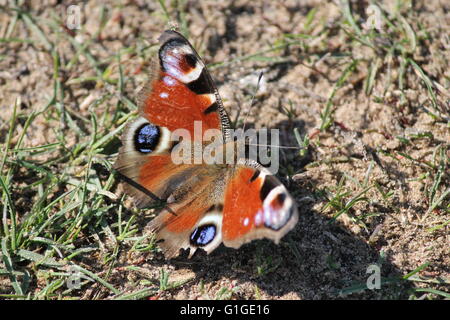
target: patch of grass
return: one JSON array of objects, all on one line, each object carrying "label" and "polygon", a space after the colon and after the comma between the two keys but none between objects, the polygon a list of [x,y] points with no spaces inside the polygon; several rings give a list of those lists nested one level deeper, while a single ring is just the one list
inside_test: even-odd
[{"label": "patch of grass", "polygon": [[[399,286],[403,283],[410,281],[411,282],[428,282],[427,280],[417,277],[416,274],[425,269],[431,264],[427,262],[421,265],[412,271],[407,274],[403,276],[397,277],[380,277],[380,289],[384,290],[384,289],[395,286]],[[431,288],[424,288],[412,287],[410,290],[410,294],[409,299],[413,300],[417,299],[416,293],[425,292],[426,297],[421,297],[421,299],[428,299],[432,300],[438,297],[449,298],[449,293]],[[367,283],[357,283],[345,288],[338,291],[337,294],[345,296],[372,290],[368,288]]]},{"label": "patch of grass", "polygon": [[258,249],[256,253],[256,273],[258,277],[263,277],[277,270],[281,264],[280,260],[276,259],[272,256],[267,254],[265,250],[263,250],[263,247],[258,247]]},{"label": "patch of grass", "polygon": [[[395,8],[393,12],[387,12],[376,2],[372,4],[377,8],[380,14],[381,24],[381,29],[371,28],[365,29],[360,26],[352,11],[348,0],[342,2],[341,10],[345,20],[341,27],[351,39],[359,43],[363,46],[371,48],[373,55],[360,60],[366,65],[368,70],[364,86],[366,94],[370,95],[374,86],[376,79],[380,74],[380,70],[384,70],[387,65],[387,73],[384,94],[385,95],[392,82],[392,71],[393,60],[399,66],[397,80],[398,88],[402,93],[401,98],[403,104],[405,101],[404,91],[407,89],[404,82],[406,72],[410,66],[419,79],[424,83],[433,108],[437,114],[430,113],[434,118],[441,119],[442,110],[439,109],[435,91],[440,85],[433,82],[420,65],[413,57],[415,52],[419,47],[419,42],[429,37],[423,30],[416,31],[409,21],[409,19],[405,18],[405,14],[411,16],[411,21],[413,13],[410,6],[403,14],[401,4]],[[407,4],[404,4],[404,8],[408,8]]]},{"label": "patch of grass", "polygon": [[278,57],[270,56],[266,55],[273,52],[279,52],[283,49],[285,49],[291,46],[297,46],[302,44],[304,40],[285,40],[279,44],[275,44],[265,49],[259,50],[258,52],[230,59],[220,62],[212,63],[207,66],[209,70],[213,70],[219,68],[225,67],[234,64],[249,60],[252,61],[268,61],[274,63],[279,62]]},{"label": "patch of grass", "polygon": [[[332,208],[335,213],[333,215],[333,219],[329,221],[332,222],[333,221],[343,214],[345,214],[350,217],[353,221],[357,223],[361,223],[365,226],[363,219],[369,217],[365,215],[358,217],[353,214],[353,207],[360,202],[367,203],[371,200],[366,194],[374,187],[372,185],[368,186],[364,186],[360,185],[358,181],[346,174],[344,174],[336,187],[335,191],[328,190],[327,200],[321,211],[323,212],[327,210]],[[357,183],[360,187],[359,191],[354,191],[345,187],[345,182],[349,179]]]},{"label": "patch of grass", "polygon": [[[122,295],[108,279],[116,262],[119,245],[139,251],[152,250],[155,243],[148,244],[143,237],[134,237],[137,231],[135,217],[128,212],[125,216],[123,206],[111,190],[116,184],[114,175],[108,171],[103,178],[99,177],[99,168],[111,168],[103,149],[123,130],[127,119],[132,116],[116,103],[112,116],[106,111],[100,118],[93,110],[88,117],[80,116],[66,105],[66,94],[80,82],[75,81],[71,83],[61,77],[61,73],[74,71],[80,64],[80,55],[85,58],[96,73],[95,82],[106,86],[116,85],[124,105],[131,106],[123,92],[124,76],[119,66],[118,80],[112,79],[110,69],[101,69],[99,60],[89,52],[89,48],[105,27],[107,17],[105,10],[101,10],[99,30],[82,45],[69,34],[61,34],[74,46],[75,52],[68,63],[62,63],[62,58],[57,50],[58,43],[53,43],[43,31],[33,13],[17,8],[17,18],[13,19],[14,24],[22,23],[34,33],[53,60],[53,91],[47,102],[41,110],[26,114],[16,108],[20,101],[16,101],[7,136],[1,148],[0,176],[2,224],[1,230],[2,260],[4,267],[1,272],[10,279],[15,294],[3,295],[8,298],[31,299],[78,298],[78,290],[96,283],[112,295]],[[34,125],[43,119],[54,124],[56,141],[32,147],[23,147],[23,141]],[[104,255],[104,272],[93,271],[83,266],[83,260],[98,256]],[[77,290],[68,289],[68,281],[73,277],[73,271],[84,279]],[[116,97],[106,92],[91,105],[110,104]],[[68,143],[67,128],[79,143]],[[56,26],[61,24],[54,16],[54,33],[60,33]],[[37,282],[42,289],[38,291],[30,290]],[[136,293],[135,297],[144,297],[146,290]],[[17,204],[17,199],[22,199],[26,204]],[[22,125],[18,125],[18,119],[25,119]],[[18,196],[12,197],[20,190]]]},{"label": "patch of grass", "polygon": [[320,116],[321,120],[320,130],[325,130],[329,128],[333,123],[333,119],[332,115],[334,110],[333,109],[333,98],[335,97],[336,93],[344,84],[347,79],[355,69],[359,60],[354,60],[348,64],[344,70],[334,86],[332,91],[327,100],[325,107]]},{"label": "patch of grass", "polygon": [[219,289],[216,295],[215,300],[231,300],[235,294],[239,291],[239,287],[221,287],[223,288]]}]

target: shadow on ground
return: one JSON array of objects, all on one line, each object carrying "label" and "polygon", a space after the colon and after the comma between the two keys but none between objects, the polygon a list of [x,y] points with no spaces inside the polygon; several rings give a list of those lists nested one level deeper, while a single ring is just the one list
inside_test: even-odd
[{"label": "shadow on ground", "polygon": [[[255,297],[255,291],[264,292],[270,296],[291,299],[318,299],[359,298],[385,299],[406,298],[398,295],[405,294],[410,283],[400,280],[402,273],[385,258],[381,256],[376,246],[371,246],[353,234],[347,227],[336,221],[313,209],[314,205],[321,200],[316,195],[321,186],[318,182],[310,178],[300,178],[297,182],[286,185],[297,201],[299,212],[299,221],[295,228],[283,238],[279,246],[268,240],[257,240],[242,246],[239,251],[221,246],[208,256],[199,249],[192,259],[187,259],[187,253],[169,262],[177,269],[191,269],[197,275],[193,281],[198,283],[200,279],[206,284],[217,284],[221,278],[236,280],[236,286],[240,289],[234,297],[241,298]],[[310,151],[306,158],[298,158],[298,150],[285,150],[281,159],[287,159],[288,163],[293,164],[295,172],[301,172],[303,166],[315,157]],[[373,272],[367,273],[369,266],[380,265],[381,289],[371,291],[367,287],[367,282],[374,283]],[[168,263],[162,254],[150,263],[162,266]],[[291,138],[284,142],[291,146],[296,138]],[[305,129],[302,123],[297,123],[301,130]],[[403,286],[403,290],[399,290],[398,286]]]}]

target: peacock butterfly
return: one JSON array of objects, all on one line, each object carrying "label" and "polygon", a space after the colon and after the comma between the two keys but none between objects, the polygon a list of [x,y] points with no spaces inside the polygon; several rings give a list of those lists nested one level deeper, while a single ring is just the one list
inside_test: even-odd
[{"label": "peacock butterfly", "polygon": [[[209,253],[223,242],[225,246],[236,248],[254,239],[269,238],[277,243],[297,222],[298,214],[295,202],[286,189],[270,171],[253,160],[233,156],[232,163],[196,161],[193,157],[194,152],[184,151],[184,157],[191,161],[175,162],[173,158],[174,150],[190,143],[202,146],[212,145],[201,140],[202,135],[209,130],[218,131],[221,142],[212,149],[215,157],[222,159],[227,156],[225,149],[234,151],[240,143],[232,137],[230,121],[214,83],[203,62],[187,39],[176,31],[168,30],[159,37],[160,46],[156,56],[151,62],[151,72],[148,83],[141,92],[138,99],[139,117],[127,126],[122,137],[122,145],[114,167],[128,183],[124,191],[133,197],[137,206],[143,208],[161,199],[166,203],[165,207],[149,224],[150,230],[155,233],[167,258],[178,256],[181,248],[188,249],[191,257],[199,247]],[[187,132],[189,137],[175,141],[172,137],[179,130]],[[201,124],[201,133],[195,132],[197,123]]]}]

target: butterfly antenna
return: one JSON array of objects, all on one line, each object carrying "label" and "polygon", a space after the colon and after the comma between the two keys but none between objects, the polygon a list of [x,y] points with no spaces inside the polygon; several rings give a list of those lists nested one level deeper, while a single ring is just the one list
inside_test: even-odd
[{"label": "butterfly antenna", "polygon": [[285,149],[294,149],[298,150],[303,149],[303,148],[295,146],[287,146],[277,145],[265,144],[261,144],[257,143],[257,144],[248,143],[245,145],[252,146],[265,147]]},{"label": "butterfly antenna", "polygon": [[263,72],[262,71],[259,75],[256,88],[252,96],[251,103],[249,108],[245,116],[243,126],[243,130],[245,133],[245,125],[246,127],[248,117],[250,113],[252,107],[253,107],[256,94],[259,90],[260,84],[263,74]]},{"label": "butterfly antenna", "polygon": [[[251,103],[249,108],[245,116],[243,127],[243,132],[245,132],[245,125],[246,127],[248,117],[250,113],[252,107],[253,107],[256,94],[259,90],[261,81],[263,75],[262,71],[259,75],[256,88],[252,96]],[[288,146],[272,145],[252,144],[246,143],[246,145],[251,146],[255,145],[261,147],[273,147],[283,149],[301,149],[303,148],[292,146]]]}]

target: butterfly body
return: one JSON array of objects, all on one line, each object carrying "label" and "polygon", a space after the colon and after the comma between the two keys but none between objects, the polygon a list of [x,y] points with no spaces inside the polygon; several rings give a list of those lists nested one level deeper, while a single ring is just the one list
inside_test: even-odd
[{"label": "butterfly body", "polygon": [[[115,165],[116,170],[131,183],[124,190],[135,199],[136,206],[144,208],[159,199],[166,203],[165,207],[148,225],[149,231],[154,232],[159,240],[164,240],[160,245],[168,258],[178,256],[181,249],[189,249],[191,256],[199,247],[209,253],[222,243],[230,247],[237,248],[253,239],[268,238],[278,242],[296,223],[298,218],[297,207],[286,189],[270,172],[255,161],[240,156],[238,151],[244,142],[233,140],[229,119],[216,88],[203,62],[187,40],[176,31],[165,31],[160,38],[160,47],[157,58],[153,61],[149,82],[142,91],[138,100],[140,115],[136,120],[129,124],[122,137],[122,147]],[[183,134],[182,139],[174,139],[179,133]],[[205,158],[206,150],[210,156]],[[210,133],[210,139],[204,139]]]}]

